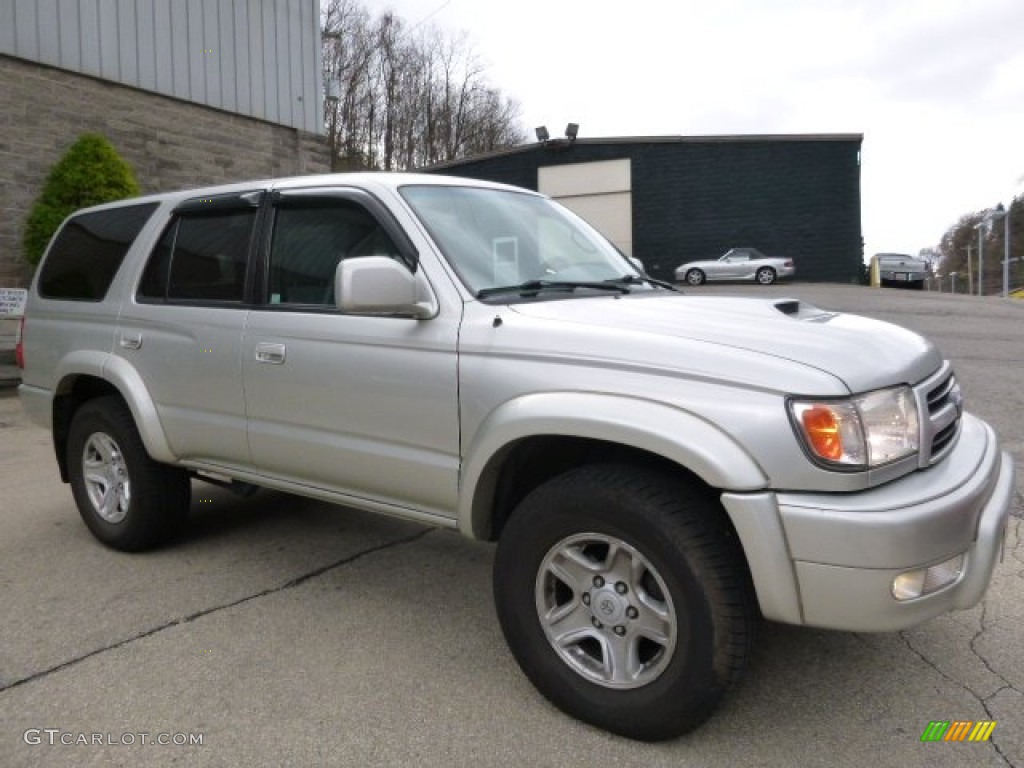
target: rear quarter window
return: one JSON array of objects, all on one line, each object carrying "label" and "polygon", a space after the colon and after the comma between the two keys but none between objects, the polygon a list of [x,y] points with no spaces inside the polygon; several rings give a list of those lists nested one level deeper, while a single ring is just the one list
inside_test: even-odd
[{"label": "rear quarter window", "polygon": [[42,267],[38,285],[38,294],[44,298],[99,302],[105,297],[113,279],[132,243],[158,206],[158,203],[145,203],[80,214],[71,218],[59,232],[51,246]]}]

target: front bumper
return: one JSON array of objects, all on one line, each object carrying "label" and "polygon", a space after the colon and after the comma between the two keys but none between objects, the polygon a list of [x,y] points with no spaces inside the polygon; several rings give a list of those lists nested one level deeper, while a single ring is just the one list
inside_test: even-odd
[{"label": "front bumper", "polygon": [[[764,616],[778,621],[852,631],[890,631],[912,626],[949,611],[971,607],[983,598],[1000,554],[1015,487],[1012,459],[1001,450],[990,426],[965,413],[959,443],[945,459],[934,466],[865,492],[834,494],[767,493],[755,494],[723,494],[723,501],[743,542]],[[900,602],[892,596],[893,580],[901,573],[939,563],[962,553],[964,560],[963,570],[955,581],[933,593]]]}]

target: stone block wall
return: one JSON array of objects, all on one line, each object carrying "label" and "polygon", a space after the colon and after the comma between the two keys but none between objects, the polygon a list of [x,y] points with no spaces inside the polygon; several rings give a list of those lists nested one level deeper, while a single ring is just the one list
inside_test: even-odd
[{"label": "stone block wall", "polygon": [[103,133],[134,169],[144,194],[242,180],[329,172],[329,150],[324,137],[11,57],[0,55],[0,287],[25,287],[31,279],[32,268],[24,261],[21,240],[27,215],[51,168],[83,132]]}]

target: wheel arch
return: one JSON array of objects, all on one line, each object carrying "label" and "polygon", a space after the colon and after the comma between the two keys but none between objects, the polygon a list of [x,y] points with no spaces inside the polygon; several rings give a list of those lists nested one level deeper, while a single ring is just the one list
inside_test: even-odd
[{"label": "wheel arch", "polygon": [[171,463],[177,461],[168,443],[154,403],[137,371],[126,362],[118,358],[108,356],[100,365],[86,365],[84,360],[78,365],[67,364],[61,372],[53,397],[52,432],[55,452],[62,481],[69,482],[66,448],[71,421],[76,411],[85,403],[98,397],[113,395],[120,397],[129,408],[148,454],[156,461]]},{"label": "wheel arch", "polygon": [[736,441],[713,424],[695,414],[660,403],[617,395],[566,393],[524,395],[499,407],[479,426],[463,465],[458,521],[460,531],[471,538],[495,540],[514,505],[536,486],[553,476],[581,464],[607,460],[658,465],[670,472],[685,472],[710,489],[741,491],[763,489],[768,481],[763,471]]},{"label": "wheel arch", "polygon": [[[698,267],[689,267],[684,274],[684,281],[692,285],[700,285],[707,281],[707,274],[705,270]],[[692,274],[698,275],[699,279],[695,282],[690,280],[690,275]]]}]

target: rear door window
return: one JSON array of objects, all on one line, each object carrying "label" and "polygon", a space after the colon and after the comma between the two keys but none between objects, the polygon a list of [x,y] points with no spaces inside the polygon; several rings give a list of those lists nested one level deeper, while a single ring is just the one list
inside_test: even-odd
[{"label": "rear door window", "polygon": [[187,205],[180,207],[178,213],[164,232],[151,255],[138,289],[138,297],[143,300],[164,300],[190,302],[243,303],[246,276],[258,212],[258,203],[233,196],[231,200],[212,201],[207,207]]},{"label": "rear door window", "polygon": [[98,302],[103,300],[129,248],[158,206],[156,202],[112,208],[76,215],[61,229],[49,251],[39,277],[39,295],[45,298]]}]

